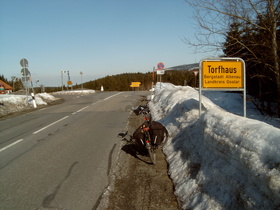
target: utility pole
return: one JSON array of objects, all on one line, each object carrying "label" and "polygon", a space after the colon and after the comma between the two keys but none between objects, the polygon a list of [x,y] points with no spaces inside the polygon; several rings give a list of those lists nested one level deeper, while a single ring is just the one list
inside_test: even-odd
[{"label": "utility pole", "polygon": [[15,76],[11,76],[11,78],[13,82],[13,92],[15,92],[15,91],[14,88],[15,90],[14,86],[14,82],[16,77]]},{"label": "utility pole", "polygon": [[80,72],[81,78],[81,88],[83,91],[83,83],[82,78],[83,72],[82,71]]},{"label": "utility pole", "polygon": [[65,70],[61,70],[61,82],[62,92],[63,90],[63,85],[64,87],[63,80],[63,74],[67,72]]}]

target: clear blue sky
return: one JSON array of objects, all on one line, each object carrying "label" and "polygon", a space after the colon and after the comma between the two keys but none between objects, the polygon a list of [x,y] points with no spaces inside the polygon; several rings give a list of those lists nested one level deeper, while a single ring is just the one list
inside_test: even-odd
[{"label": "clear blue sky", "polygon": [[29,63],[29,69],[34,80],[40,80],[39,84],[47,86],[61,86],[61,70],[69,71],[73,84],[81,84],[80,72],[83,72],[83,82],[89,81],[109,75],[134,72],[140,72],[145,73],[152,70],[160,61],[167,67],[198,62],[203,58],[203,54],[195,54],[193,50],[180,39],[184,37],[193,38],[196,29],[195,21],[192,17],[192,10],[184,0],[0,0],[0,73],[10,80],[11,76],[21,77],[20,71],[21,67],[19,61],[25,57]]}]

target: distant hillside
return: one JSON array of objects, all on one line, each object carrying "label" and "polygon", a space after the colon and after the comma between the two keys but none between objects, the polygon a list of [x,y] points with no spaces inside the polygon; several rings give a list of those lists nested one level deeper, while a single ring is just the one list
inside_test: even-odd
[{"label": "distant hillside", "polygon": [[131,88],[130,86],[132,82],[141,82],[140,88],[136,89],[143,90],[147,90],[151,88],[153,80],[151,71],[147,73],[127,73],[109,76],[92,81],[87,82],[82,85],[86,88],[97,90],[100,90],[102,85],[105,91],[126,91],[133,90],[136,88]]},{"label": "distant hillside", "polygon": [[[141,73],[127,73],[109,76],[92,81],[87,82],[83,84],[84,88],[100,90],[102,85],[105,91],[121,91],[142,90],[148,90],[152,88],[152,84],[156,84],[156,82],[160,81],[160,76],[155,73],[150,72],[146,73]],[[193,73],[189,71],[185,71],[198,66],[198,64],[191,64],[189,65],[183,65],[166,69],[165,74],[161,76],[161,81],[171,83],[175,85],[184,85],[195,86],[195,83],[198,83],[198,79],[196,79]],[[132,82],[141,82],[140,88],[134,88],[130,87]]]}]

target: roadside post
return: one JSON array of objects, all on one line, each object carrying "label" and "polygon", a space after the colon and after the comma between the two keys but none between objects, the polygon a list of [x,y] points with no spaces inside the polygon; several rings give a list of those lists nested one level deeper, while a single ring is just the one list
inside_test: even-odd
[{"label": "roadside post", "polygon": [[24,58],[20,60],[20,64],[22,68],[23,67],[21,70],[22,80],[22,82],[25,88],[26,96],[27,98],[28,94],[30,77],[30,72],[27,67],[28,67],[28,63],[27,59]]},{"label": "roadside post", "polygon": [[194,70],[193,72],[195,77],[195,83],[194,87],[197,87],[197,83],[196,85],[197,81],[196,83],[197,79],[196,79],[199,71],[198,70]]},{"label": "roadside post", "polygon": [[161,88],[161,75],[164,75],[165,71],[164,70],[164,63],[160,62],[157,64],[157,75],[160,75],[160,90]]},{"label": "roadside post", "polygon": [[240,58],[232,57],[227,57],[225,58],[206,58],[201,60],[199,66],[199,116],[201,113],[201,107],[202,99],[201,95],[203,90],[210,91],[243,91],[243,113],[246,118],[246,69],[244,60]]},{"label": "roadside post", "polygon": [[27,67],[28,67],[28,60],[24,58],[20,60],[20,64],[23,68],[21,70],[22,77],[22,81],[25,86],[26,90],[26,96],[28,100],[29,88],[31,82],[32,94],[31,92],[32,100],[34,108],[38,108],[37,107],[35,99],[34,90],[33,86],[32,77],[30,72]]}]

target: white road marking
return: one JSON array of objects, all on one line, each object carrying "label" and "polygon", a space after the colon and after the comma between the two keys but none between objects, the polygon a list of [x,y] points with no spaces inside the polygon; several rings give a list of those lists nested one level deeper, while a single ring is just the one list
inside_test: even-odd
[{"label": "white road marking", "polygon": [[87,107],[82,108],[79,110],[71,114],[73,114],[73,115],[79,112],[80,112],[85,109],[89,107],[90,106],[85,106]]},{"label": "white road marking", "polygon": [[65,116],[67,117],[61,118],[61,119],[54,122],[38,130],[32,133],[35,134],[36,134],[49,127],[65,119],[69,117],[70,116]]},{"label": "white road marking", "polygon": [[123,92],[120,92],[116,94],[108,97],[102,100],[107,100],[122,93]]},{"label": "white road marking", "polygon": [[22,141],[24,139],[20,139],[11,144],[6,146],[7,147],[5,147],[1,149],[0,148],[0,152],[1,152],[16,144]]}]

